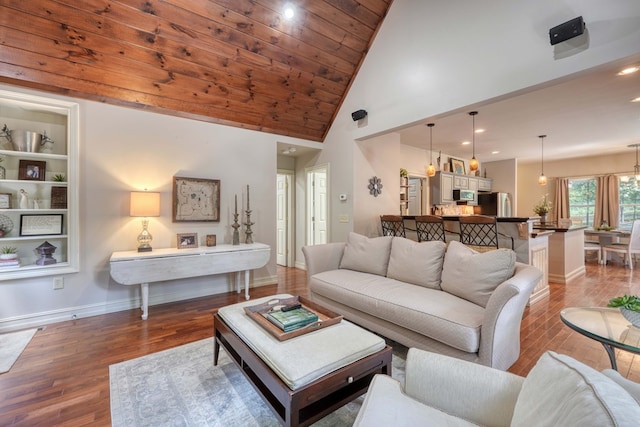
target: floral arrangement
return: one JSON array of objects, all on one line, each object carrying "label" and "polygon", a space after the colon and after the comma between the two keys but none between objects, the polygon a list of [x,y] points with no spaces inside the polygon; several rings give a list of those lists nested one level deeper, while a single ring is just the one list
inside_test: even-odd
[{"label": "floral arrangement", "polygon": [[400,168],[400,176],[403,177],[407,177],[408,173],[406,169],[404,168]]},{"label": "floral arrangement", "polygon": [[550,201],[548,199],[548,194],[545,194],[538,204],[535,205],[533,209],[534,213],[538,215],[545,215],[551,211],[552,205]]}]

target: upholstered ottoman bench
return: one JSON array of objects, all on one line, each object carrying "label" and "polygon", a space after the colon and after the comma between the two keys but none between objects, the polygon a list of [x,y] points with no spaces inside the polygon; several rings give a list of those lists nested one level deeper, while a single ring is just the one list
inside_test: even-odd
[{"label": "upholstered ottoman bench", "polygon": [[391,349],[380,337],[344,320],[337,324],[281,342],[246,314],[244,307],[264,303],[275,298],[290,298],[287,293],[223,307],[214,316],[214,366],[217,362],[221,344],[283,424],[289,426],[308,425],[322,418],[365,392],[372,378],[376,373],[391,374]]}]

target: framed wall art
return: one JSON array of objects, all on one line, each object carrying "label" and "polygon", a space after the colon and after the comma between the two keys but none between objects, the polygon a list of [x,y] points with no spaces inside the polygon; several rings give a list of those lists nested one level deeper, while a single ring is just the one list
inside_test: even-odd
[{"label": "framed wall art", "polygon": [[198,238],[197,233],[178,233],[177,236],[177,249],[195,248],[199,247],[198,246]]},{"label": "framed wall art", "polygon": [[34,236],[61,235],[63,232],[63,214],[25,214],[20,216],[20,229],[19,236]]},{"label": "framed wall art", "polygon": [[196,221],[205,222],[220,222],[220,180],[179,177],[174,176],[173,183],[173,222],[192,222]]},{"label": "framed wall art", "polygon": [[18,179],[21,180],[44,181],[45,177],[46,161],[24,160],[19,160],[19,170]]},{"label": "framed wall art", "polygon": [[12,207],[12,194],[8,193],[0,193],[0,209],[11,209]]},{"label": "framed wall art", "polygon": [[458,174],[466,174],[466,169],[464,161],[450,157],[449,160],[450,160],[451,168],[451,172]]}]

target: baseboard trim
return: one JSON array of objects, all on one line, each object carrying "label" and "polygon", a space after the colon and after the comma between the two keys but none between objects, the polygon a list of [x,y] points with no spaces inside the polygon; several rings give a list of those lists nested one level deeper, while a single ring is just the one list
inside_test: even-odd
[{"label": "baseboard trim", "polygon": [[[87,305],[70,307],[61,309],[8,318],[0,319],[0,332],[5,332],[30,328],[60,322],[140,308],[141,302],[140,297]],[[193,291],[186,287],[177,292],[157,294],[153,293],[153,286],[150,286],[149,306],[197,298],[229,292],[236,292],[235,288],[230,290],[229,284],[212,288]],[[250,289],[271,284],[277,283],[277,275],[259,278],[250,283]],[[243,287],[240,292],[245,292]]]}]

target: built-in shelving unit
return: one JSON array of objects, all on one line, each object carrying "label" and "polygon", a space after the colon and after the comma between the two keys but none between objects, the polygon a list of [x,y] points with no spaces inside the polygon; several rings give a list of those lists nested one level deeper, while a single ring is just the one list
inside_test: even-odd
[{"label": "built-in shelving unit", "polygon": [[[78,104],[6,91],[0,91],[0,128],[6,125],[9,130],[36,132],[48,136],[53,142],[40,143],[31,151],[18,151],[8,138],[0,136],[0,165],[4,170],[4,179],[0,179],[0,227],[4,225],[4,230],[0,230],[0,247],[16,247],[19,261],[19,266],[0,266],[0,281],[13,279],[70,273],[79,271],[78,240],[78,154],[79,120]],[[40,265],[36,262],[42,257],[36,249],[46,241],[57,248],[51,257],[57,262]],[[34,166],[38,166],[38,177],[30,173]],[[64,181],[53,180],[56,175],[64,176]],[[21,189],[26,193],[26,199],[21,198]]]}]

